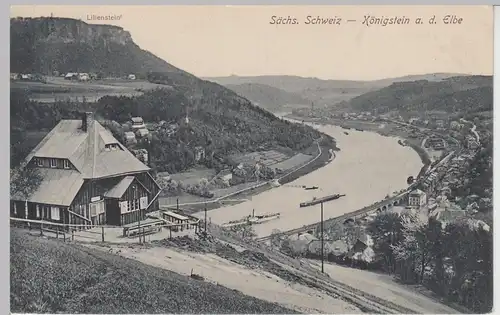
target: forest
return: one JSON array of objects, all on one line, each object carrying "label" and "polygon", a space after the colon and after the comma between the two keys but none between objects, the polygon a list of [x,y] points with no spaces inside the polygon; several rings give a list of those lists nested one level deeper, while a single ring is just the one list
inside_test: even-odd
[{"label": "forest", "polygon": [[454,77],[435,82],[431,81],[423,80],[408,82],[398,82],[386,87],[360,95],[340,104],[342,107],[346,107],[358,111],[376,111],[380,113],[395,110],[414,112],[435,111],[440,111],[449,113],[466,112],[475,112],[492,110],[493,98],[493,80],[491,76],[465,76],[461,77]]},{"label": "forest", "polygon": [[[62,119],[80,119],[82,111],[94,111],[98,120],[118,122],[107,126],[119,139],[120,125],[139,115],[148,123],[166,122],[179,124],[179,130],[173,135],[169,135],[165,129],[158,128],[146,148],[150,151],[151,166],[157,171],[180,172],[194,165],[194,148],[199,145],[205,149],[207,157],[204,162],[209,167],[214,167],[224,162],[226,156],[232,153],[250,152],[267,148],[285,147],[297,152],[309,148],[315,139],[323,138],[322,144],[335,149],[335,141],[310,127],[291,123],[280,119],[231,92],[211,82],[197,80],[202,82],[199,96],[193,98],[192,89],[187,90],[180,86],[173,89],[163,88],[146,92],[142,95],[133,97],[105,96],[96,103],[61,101],[51,104],[34,102],[17,92],[11,92],[11,163],[16,166],[36,144],[27,140],[27,132],[44,130],[47,132]],[[189,122],[185,123],[185,117],[189,117]]]},{"label": "forest", "polygon": [[465,218],[445,225],[434,219],[422,219],[415,216],[400,216],[394,213],[384,213],[377,216],[369,226],[368,230],[373,239],[377,262],[384,271],[395,275],[403,282],[409,284],[421,284],[450,301],[464,306],[476,313],[486,313],[491,311],[493,304],[493,233],[491,226],[469,218]]}]

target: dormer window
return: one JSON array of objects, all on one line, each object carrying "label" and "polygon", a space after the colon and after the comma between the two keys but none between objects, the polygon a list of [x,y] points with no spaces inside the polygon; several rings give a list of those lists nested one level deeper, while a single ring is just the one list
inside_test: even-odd
[{"label": "dormer window", "polygon": [[106,144],[105,146],[105,150],[108,151],[112,151],[121,150],[121,147],[116,143],[109,143],[111,144]]},{"label": "dormer window", "polygon": [[70,167],[70,165],[69,160],[64,160],[64,167],[65,169],[69,169]]},{"label": "dormer window", "polygon": [[50,167],[52,168],[56,168],[57,166],[57,159],[50,159]]},{"label": "dormer window", "polygon": [[40,158],[35,158],[35,164],[40,167],[44,166],[43,165],[43,160]]}]

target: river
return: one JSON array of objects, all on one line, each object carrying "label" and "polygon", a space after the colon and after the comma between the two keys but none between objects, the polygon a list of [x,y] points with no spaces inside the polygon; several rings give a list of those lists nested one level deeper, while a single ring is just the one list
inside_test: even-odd
[{"label": "river", "polygon": [[[324,203],[324,220],[351,212],[383,199],[388,194],[408,187],[406,180],[410,175],[416,177],[423,165],[417,153],[409,147],[404,147],[398,144],[399,138],[391,137],[385,137],[373,132],[349,130],[347,135],[343,134],[346,130],[336,126],[326,125],[321,126],[315,125],[319,130],[335,138],[341,151],[336,152],[336,157],[334,161],[323,167],[280,187],[269,190],[253,197],[248,201],[236,205],[228,206],[209,211],[207,215],[213,223],[220,224],[240,219],[251,214],[254,208],[256,215],[266,213],[281,213],[280,218],[253,226],[258,237],[269,236],[274,229],[285,231],[320,221],[320,205],[303,208],[298,207],[300,203],[318,197],[336,193],[347,194],[340,199]],[[293,187],[298,185],[319,186],[318,190],[305,190],[301,188]],[[201,212],[196,216],[203,217]]]}]

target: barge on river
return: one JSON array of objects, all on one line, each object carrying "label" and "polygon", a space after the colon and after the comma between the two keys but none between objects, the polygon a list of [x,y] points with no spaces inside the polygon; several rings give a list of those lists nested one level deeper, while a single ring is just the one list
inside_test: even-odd
[{"label": "barge on river", "polygon": [[332,195],[329,195],[324,197],[318,198],[314,198],[313,200],[305,202],[300,203],[300,207],[306,207],[315,205],[320,203],[338,199],[341,197],[345,196],[345,194],[336,194]]},{"label": "barge on river", "polygon": [[310,187],[304,187],[305,190],[316,190],[320,188],[317,186],[312,186]]}]

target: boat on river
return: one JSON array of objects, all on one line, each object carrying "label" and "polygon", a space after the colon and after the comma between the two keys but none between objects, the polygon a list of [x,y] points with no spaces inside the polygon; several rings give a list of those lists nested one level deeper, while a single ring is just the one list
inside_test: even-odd
[{"label": "boat on river", "polygon": [[317,186],[311,186],[309,187],[304,187],[305,190],[315,190],[320,188]]},{"label": "boat on river", "polygon": [[260,224],[271,220],[277,219],[280,217],[280,213],[267,213],[269,214],[255,215],[249,215],[249,216],[239,220],[232,221],[225,223],[222,224],[223,227],[228,227],[246,225]]},{"label": "boat on river", "polygon": [[305,207],[312,206],[317,204],[334,200],[338,199],[341,197],[345,196],[345,194],[336,194],[332,195],[329,195],[324,197],[318,198],[314,198],[310,201],[300,203],[300,207]]}]

